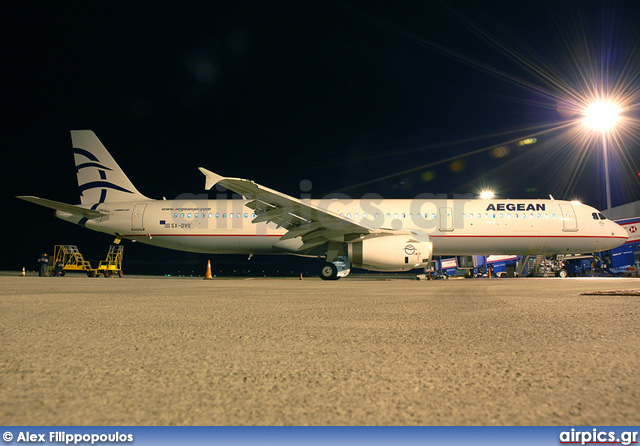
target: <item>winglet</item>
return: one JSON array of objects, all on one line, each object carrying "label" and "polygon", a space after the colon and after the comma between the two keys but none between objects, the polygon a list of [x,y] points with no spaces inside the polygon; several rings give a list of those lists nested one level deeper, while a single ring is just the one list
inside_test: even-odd
[{"label": "winglet", "polygon": [[225,178],[208,170],[202,167],[197,168],[204,174],[206,178],[205,185],[205,190],[209,190],[216,184],[224,179]]}]

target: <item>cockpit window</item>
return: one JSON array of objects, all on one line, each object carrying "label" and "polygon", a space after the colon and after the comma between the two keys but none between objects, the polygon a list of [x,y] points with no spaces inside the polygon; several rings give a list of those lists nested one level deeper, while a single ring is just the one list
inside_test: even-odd
[{"label": "cockpit window", "polygon": [[598,213],[594,213],[596,212],[592,213],[592,216],[594,220],[599,220]]},{"label": "cockpit window", "polygon": [[600,213],[594,213],[596,212],[592,213],[592,216],[594,220],[607,220],[607,219],[604,214]]},{"label": "cockpit window", "polygon": [[607,220],[606,216],[604,214],[600,213],[599,214],[600,220]]}]

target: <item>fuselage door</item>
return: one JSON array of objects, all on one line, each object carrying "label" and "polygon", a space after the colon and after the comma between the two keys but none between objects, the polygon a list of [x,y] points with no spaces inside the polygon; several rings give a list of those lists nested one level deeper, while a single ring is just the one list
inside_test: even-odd
[{"label": "fuselage door", "polygon": [[147,204],[136,204],[133,209],[132,214],[132,221],[131,226],[132,224],[131,230],[144,230],[143,220],[144,212],[146,208]]},{"label": "fuselage door", "polygon": [[444,207],[439,208],[440,220],[440,224],[439,231],[453,231],[454,227],[453,226],[453,217],[452,208]]},{"label": "fuselage door", "polygon": [[575,213],[572,204],[561,204],[560,207],[562,215],[563,227],[563,231],[574,232],[578,230],[576,214]]}]

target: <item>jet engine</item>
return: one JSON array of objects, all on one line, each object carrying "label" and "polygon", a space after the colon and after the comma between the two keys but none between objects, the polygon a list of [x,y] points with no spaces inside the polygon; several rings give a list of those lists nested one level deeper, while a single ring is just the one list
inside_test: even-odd
[{"label": "jet engine", "polygon": [[362,239],[348,244],[348,257],[353,267],[376,271],[405,271],[426,266],[432,257],[433,245],[427,235],[405,234],[395,234]]}]

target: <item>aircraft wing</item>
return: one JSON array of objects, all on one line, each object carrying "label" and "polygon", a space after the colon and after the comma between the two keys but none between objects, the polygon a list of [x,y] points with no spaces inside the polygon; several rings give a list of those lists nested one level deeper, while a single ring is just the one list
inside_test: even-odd
[{"label": "aircraft wing", "polygon": [[89,219],[98,218],[108,215],[108,213],[90,209],[55,201],[32,196],[17,196],[17,198],[37,204],[42,206],[76,215],[80,215]]},{"label": "aircraft wing", "polygon": [[252,223],[271,222],[289,231],[280,239],[285,240],[301,237],[303,244],[299,250],[304,251],[324,244],[330,241],[350,241],[365,235],[381,231],[354,221],[329,210],[320,208],[307,201],[303,201],[271,189],[246,179],[223,177],[201,167],[199,169],[206,177],[205,189],[209,189],[218,183],[230,190],[239,194],[250,200],[247,206],[255,211],[256,216]]}]

